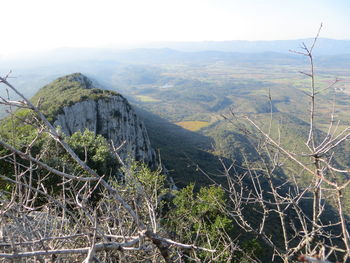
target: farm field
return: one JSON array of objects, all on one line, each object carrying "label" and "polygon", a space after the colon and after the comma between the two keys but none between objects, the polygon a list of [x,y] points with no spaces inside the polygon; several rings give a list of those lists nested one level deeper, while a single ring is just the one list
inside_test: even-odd
[{"label": "farm field", "polygon": [[180,126],[185,129],[192,131],[197,131],[211,124],[209,122],[201,121],[185,121],[183,122],[179,122],[175,123],[175,124]]}]

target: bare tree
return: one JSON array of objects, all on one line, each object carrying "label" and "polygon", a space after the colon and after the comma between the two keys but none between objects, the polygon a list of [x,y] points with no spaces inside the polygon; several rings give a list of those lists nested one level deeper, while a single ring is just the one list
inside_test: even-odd
[{"label": "bare tree", "polygon": [[[12,130],[14,141],[6,141],[0,137],[1,160],[9,163],[9,171],[0,173],[1,183],[6,183],[0,194],[0,261],[20,262],[182,262],[189,259],[190,251],[204,251],[210,253],[205,262],[214,262],[218,252],[211,244],[209,236],[206,247],[199,247],[195,244],[185,244],[168,238],[168,233],[160,224],[158,214],[162,203],[160,197],[164,179],[159,171],[151,173],[141,165],[135,166],[120,159],[118,153],[118,147],[112,146],[112,151],[120,162],[123,170],[123,179],[104,174],[100,175],[88,166],[86,162],[79,158],[60,133],[46,118],[40,109],[23,96],[8,80],[8,76],[0,77],[2,84],[21,98],[18,102],[5,98],[1,98],[1,103],[8,106],[29,110],[31,118],[13,115],[12,120],[35,128],[35,132],[26,145],[16,145],[15,123]],[[68,169],[63,160],[58,158],[59,166],[50,165],[45,158],[49,150],[45,149],[34,155],[33,147],[41,138],[54,144],[57,149],[62,149],[62,154],[66,154],[74,164],[74,169]],[[233,253],[233,247],[229,241],[225,249]],[[94,197],[99,192],[99,198]],[[52,184],[53,179],[56,183]]]},{"label": "bare tree", "polygon": [[[309,59],[310,66],[309,71],[300,73],[310,78],[310,91],[305,94],[310,98],[309,124],[308,133],[305,144],[289,149],[284,146],[279,127],[272,136],[273,122],[272,109],[270,124],[264,127],[252,116],[237,116],[232,110],[230,116],[223,116],[236,127],[242,120],[258,133],[256,150],[260,157],[260,162],[253,164],[247,160],[245,164],[245,172],[236,173],[234,165],[224,165],[228,183],[227,192],[231,200],[232,208],[226,211],[244,231],[249,232],[256,236],[273,251],[273,260],[279,259],[285,262],[299,261],[304,262],[328,262],[328,258],[344,262],[349,261],[350,251],[350,239],[348,229],[347,217],[344,211],[344,200],[343,193],[350,183],[349,176],[349,169],[341,169],[334,158],[340,145],[345,143],[350,136],[350,127],[341,130],[334,116],[334,106],[332,111],[329,125],[326,133],[321,133],[316,127],[317,99],[321,92],[331,89],[338,81],[337,79],[326,87],[317,88],[313,52],[319,36],[322,24],[311,45],[302,44],[302,51],[291,51]],[[301,184],[299,179],[302,175],[308,178],[308,184]],[[288,172],[288,166],[297,168],[298,171]],[[281,169],[287,173],[289,177],[282,177]],[[269,97],[272,106],[271,95]]]},{"label": "bare tree", "polygon": [[[20,97],[17,102],[9,98],[0,98],[2,104],[11,108],[20,108],[30,111],[31,118],[13,115],[13,140],[6,140],[0,137],[1,159],[9,164],[9,171],[1,173],[0,212],[0,261],[19,262],[167,262],[200,261],[195,252],[208,252],[204,262],[217,262],[221,254],[242,251],[226,232],[219,236],[224,244],[224,251],[219,251],[211,238],[207,236],[207,246],[200,247],[193,243],[183,243],[170,237],[160,222],[158,213],[162,203],[160,198],[163,181],[159,171],[142,178],[145,173],[142,167],[123,162],[118,156],[118,147],[112,145],[112,151],[123,167],[123,180],[113,179],[106,174],[99,174],[80,159],[61,134],[46,118],[38,106],[34,105],[9,83],[8,76],[0,77],[0,83]],[[223,162],[227,183],[223,188],[229,196],[230,206],[217,202],[218,207],[243,230],[258,238],[268,246],[273,253],[272,261],[294,262],[324,262],[335,261],[348,262],[350,254],[350,242],[343,194],[350,183],[348,178],[349,170],[338,167],[333,157],[339,147],[350,137],[350,126],[341,131],[332,111],[329,128],[322,139],[316,127],[317,97],[322,91],[332,88],[337,80],[326,88],[317,89],[313,52],[321,27],[310,47],[303,43],[302,52],[294,52],[309,58],[311,71],[301,73],[310,79],[310,92],[306,94],[310,99],[309,126],[305,146],[293,150],[285,148],[281,142],[283,138],[272,136],[273,120],[272,110],[270,123],[265,130],[252,116],[237,116],[233,113],[225,118],[237,126],[237,119],[242,119],[259,133],[259,141],[256,150],[260,158],[257,163],[245,162],[245,171],[237,170],[233,164],[227,165]],[[45,156],[49,154],[47,148],[34,155],[33,146],[43,138],[56,145],[75,163],[74,170],[64,165],[55,166],[47,162]],[[25,145],[17,145],[15,121],[34,127],[35,131]],[[281,169],[292,163],[298,167],[298,172],[281,179]],[[308,184],[301,185],[299,179],[300,175],[308,175]],[[226,262],[231,262],[233,257],[227,257]],[[104,198],[95,198],[96,192]],[[54,187],[51,180],[56,180]]]}]

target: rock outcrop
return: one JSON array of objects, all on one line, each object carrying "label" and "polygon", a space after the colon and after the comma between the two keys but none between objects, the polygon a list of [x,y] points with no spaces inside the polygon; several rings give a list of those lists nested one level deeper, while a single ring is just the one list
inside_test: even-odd
[{"label": "rock outcrop", "polygon": [[[155,151],[152,149],[145,125],[139,118],[127,100],[121,95],[115,93],[112,95],[110,94],[103,97],[94,98],[84,97],[82,101],[75,102],[63,107],[59,110],[59,114],[55,117],[54,126],[60,126],[63,133],[70,135],[79,130],[83,132],[86,128],[105,137],[108,141],[112,141],[116,147],[122,145],[119,151],[120,157],[124,160],[129,158],[144,162],[151,166],[155,166]],[[75,73],[73,78],[69,75],[67,79],[72,79],[75,87],[79,81],[83,89],[97,89],[96,85],[83,75]],[[62,87],[62,90],[66,90],[68,87]]]}]

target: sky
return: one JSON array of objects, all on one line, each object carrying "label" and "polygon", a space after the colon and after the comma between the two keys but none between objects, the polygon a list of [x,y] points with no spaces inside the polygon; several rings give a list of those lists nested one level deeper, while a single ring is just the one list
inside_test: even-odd
[{"label": "sky", "polygon": [[63,47],[86,47],[127,46],[132,43],[140,43],[160,41],[212,41],[235,40],[277,40],[306,38],[314,36],[321,22],[324,26],[321,33],[321,37],[340,39],[350,39],[350,0],[344,0],[29,0],[0,0],[1,11],[0,16],[0,58],[9,55],[32,51],[36,52]]}]

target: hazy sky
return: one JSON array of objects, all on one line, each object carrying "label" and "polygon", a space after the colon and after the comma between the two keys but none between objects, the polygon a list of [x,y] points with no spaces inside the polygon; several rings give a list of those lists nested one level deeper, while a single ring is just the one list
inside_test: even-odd
[{"label": "hazy sky", "polygon": [[0,55],[30,50],[36,51],[60,47],[89,47],[136,42],[167,41],[237,40],[274,40],[313,37],[322,21],[324,26],[321,36],[339,39],[350,39],[350,0],[0,0],[1,11],[0,16]]}]

